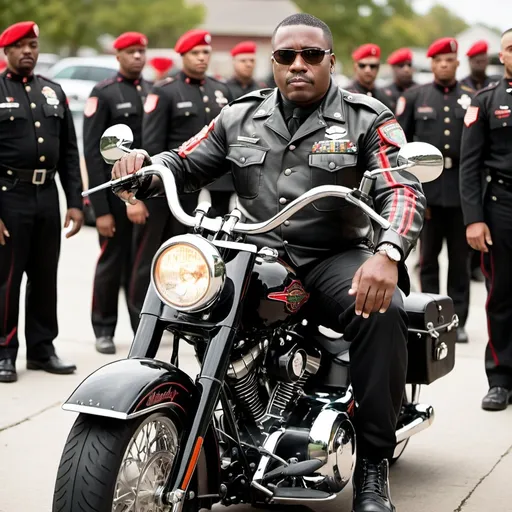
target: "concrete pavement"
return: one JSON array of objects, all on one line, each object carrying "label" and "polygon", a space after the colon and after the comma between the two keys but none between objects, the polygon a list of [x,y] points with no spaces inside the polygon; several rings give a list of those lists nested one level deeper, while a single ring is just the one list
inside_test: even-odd
[{"label": "concrete pavement", "polygon": [[[483,284],[473,284],[470,318],[467,326],[471,342],[466,346],[457,346],[456,368],[449,376],[423,389],[421,399],[435,407],[436,419],[432,427],[412,439],[403,457],[391,472],[392,494],[398,512],[512,512],[512,408],[504,412],[490,413],[480,410],[480,401],[487,388],[483,365],[483,357],[486,340],[486,325],[484,313],[485,291]],[[80,382],[96,368],[112,360],[126,356],[131,339],[128,315],[121,295],[120,300],[120,316],[116,339],[119,351],[114,357],[96,354],[93,345],[93,334],[89,319],[93,271],[99,250],[95,230],[85,227],[74,239],[64,240],[59,275],[59,310],[60,334],[56,346],[61,357],[75,361],[78,366],[77,374],[69,376],[57,376],[25,370],[25,350],[21,351],[18,359],[19,381],[15,384],[0,384],[0,512],[50,512],[54,482],[63,444],[76,415],[61,410],[60,405]],[[334,510],[350,512],[350,489],[333,504],[315,509],[321,511]],[[180,358],[183,368],[192,375],[197,367],[192,353],[187,349]],[[159,356],[168,361],[171,345],[167,338],[161,348]]]}]

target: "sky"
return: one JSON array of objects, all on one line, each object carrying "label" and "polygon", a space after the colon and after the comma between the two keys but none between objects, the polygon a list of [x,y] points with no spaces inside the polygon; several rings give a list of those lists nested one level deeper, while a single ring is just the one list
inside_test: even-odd
[{"label": "sky", "polygon": [[413,4],[416,11],[420,13],[427,12],[431,6],[437,3],[441,4],[455,13],[466,21],[470,25],[479,22],[495,27],[503,31],[512,27],[512,1],[508,0],[441,0],[437,1],[433,0],[413,0]]}]

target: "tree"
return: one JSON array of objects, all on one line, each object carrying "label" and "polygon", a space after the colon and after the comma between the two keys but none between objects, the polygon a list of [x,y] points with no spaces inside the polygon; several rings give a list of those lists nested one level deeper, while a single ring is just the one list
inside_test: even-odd
[{"label": "tree", "polygon": [[39,25],[41,32],[41,46],[46,51],[55,51],[64,47],[70,55],[75,55],[79,48],[83,46],[98,47],[97,38],[103,34],[111,34],[115,36],[125,31],[140,31],[147,35],[152,47],[171,47],[181,33],[201,23],[204,17],[204,8],[200,5],[189,6],[184,0],[147,0],[143,3],[139,0],[49,0],[43,2],[35,0],[25,0],[17,2],[10,0],[0,0],[0,10],[4,27],[21,20],[33,20]]}]

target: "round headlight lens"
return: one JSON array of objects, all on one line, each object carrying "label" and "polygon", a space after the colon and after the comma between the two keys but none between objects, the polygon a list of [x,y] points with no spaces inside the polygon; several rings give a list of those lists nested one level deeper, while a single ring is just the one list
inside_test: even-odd
[{"label": "round headlight lens", "polygon": [[159,294],[174,306],[187,308],[195,305],[203,300],[210,288],[210,273],[208,263],[200,250],[190,244],[178,243],[167,248],[159,255],[154,267],[154,282]]}]

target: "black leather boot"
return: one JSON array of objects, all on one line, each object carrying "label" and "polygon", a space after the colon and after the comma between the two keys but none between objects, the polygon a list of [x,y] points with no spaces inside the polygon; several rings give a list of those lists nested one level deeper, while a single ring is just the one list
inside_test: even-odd
[{"label": "black leather boot", "polygon": [[367,459],[362,459],[357,462],[353,480],[354,495],[353,498],[353,512],[395,512],[395,508],[391,501],[388,476],[389,472],[388,460],[384,459],[378,463],[371,462]]}]

